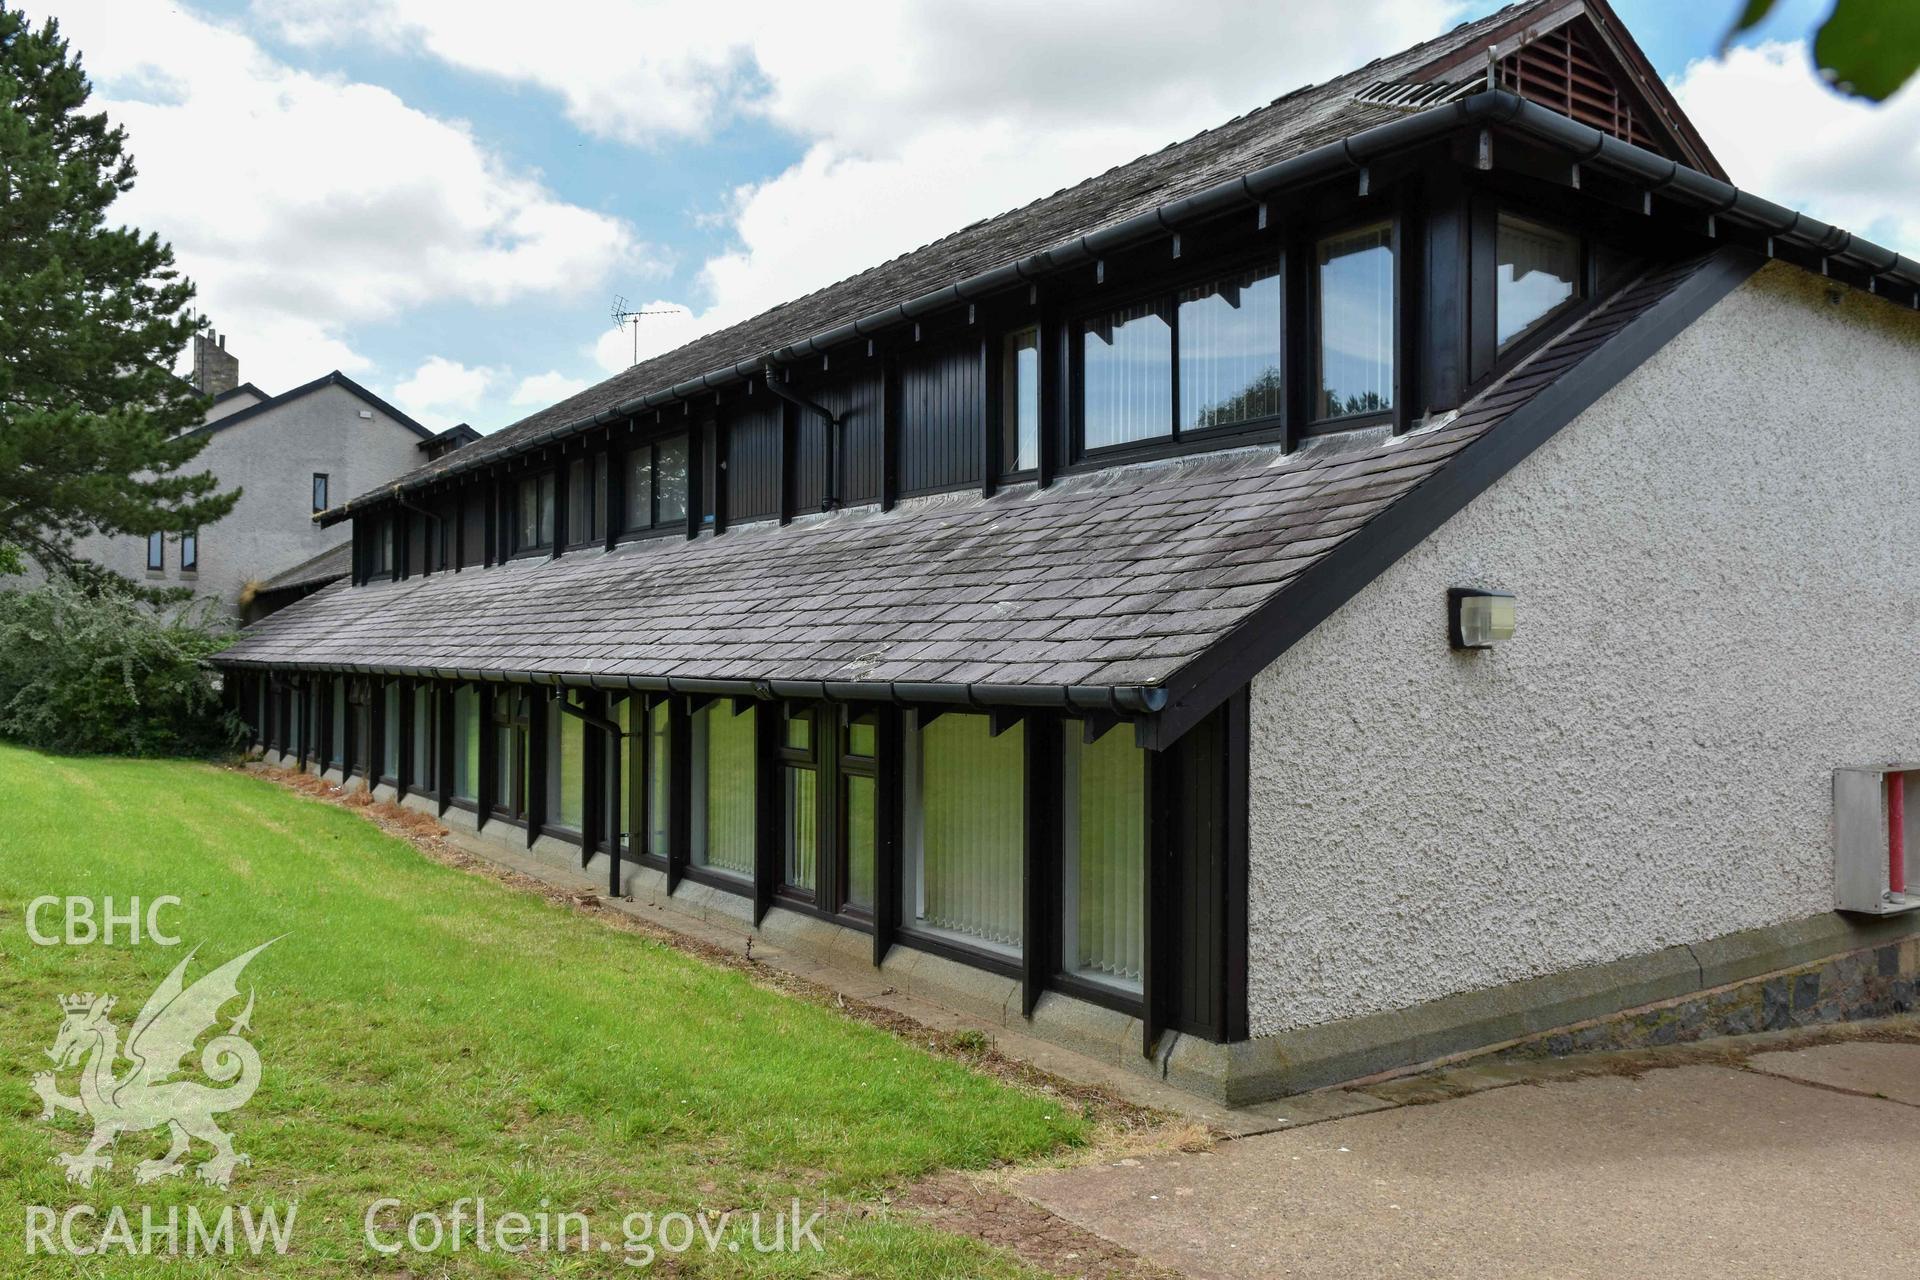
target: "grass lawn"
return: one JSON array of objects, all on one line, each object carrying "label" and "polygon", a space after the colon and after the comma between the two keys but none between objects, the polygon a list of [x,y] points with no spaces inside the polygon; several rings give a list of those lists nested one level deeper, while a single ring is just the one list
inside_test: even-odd
[{"label": "grass lawn", "polygon": [[[763,1209],[769,1217],[798,1197],[803,1217],[824,1204],[823,1251],[760,1255],[734,1222],[720,1248],[659,1257],[654,1268],[677,1275],[992,1276],[1028,1274],[1010,1257],[886,1211],[885,1193],[929,1172],[1037,1158],[1089,1140],[1092,1125],[1070,1101],[998,1082],[876,1029],[524,893],[438,864],[353,813],[238,772],[189,763],[47,758],[0,744],[0,1254],[24,1249],[28,1206],[92,1205],[103,1221],[77,1227],[80,1243],[97,1242],[111,1206],[154,1211],[299,1204],[289,1254],[253,1259],[6,1258],[0,1274],[98,1277],[256,1273],[305,1276],[633,1275],[620,1245],[625,1214]],[[90,1188],[69,1185],[53,1155],[80,1150],[92,1126],[74,1113],[43,1123],[32,1085],[61,1026],[60,995],[91,990],[120,997],[111,1019],[125,1038],[148,995],[196,943],[187,981],[276,936],[246,972],[218,1024],[223,1032],[256,991],[250,1038],[264,1064],[259,1091],[243,1109],[217,1118],[251,1159],[225,1192],[186,1176],[136,1186],[133,1167],[166,1151],[164,1131],[125,1134]],[[389,1196],[405,1206],[382,1217],[381,1240],[402,1240],[407,1216],[483,1196],[493,1213],[583,1212],[612,1252],[482,1253],[469,1232],[457,1251],[386,1256],[369,1249],[361,1226],[369,1203]],[[183,945],[39,946],[28,939],[24,910],[39,895],[150,900],[171,893],[185,901],[161,918]],[[61,1092],[75,1093],[78,1069],[58,1072]],[[184,1076],[202,1079],[196,1050]],[[187,1164],[208,1158],[197,1142]]]}]

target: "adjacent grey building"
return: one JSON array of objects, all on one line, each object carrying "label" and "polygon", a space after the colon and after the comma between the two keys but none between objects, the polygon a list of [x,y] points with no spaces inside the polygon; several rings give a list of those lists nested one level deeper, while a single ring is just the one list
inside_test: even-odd
[{"label": "adjacent grey building", "polygon": [[223,489],[242,491],[234,510],[218,524],[183,535],[91,536],[76,543],[77,554],[140,583],[188,588],[235,614],[259,612],[247,607],[256,591],[272,578],[347,543],[340,531],[324,527],[314,519],[323,509],[392,480],[478,435],[465,425],[437,434],[337,370],[276,396],[239,379],[238,359],[226,350],[224,334],[195,337],[193,380],[214,399],[198,432],[208,439],[193,468],[213,472]]}]

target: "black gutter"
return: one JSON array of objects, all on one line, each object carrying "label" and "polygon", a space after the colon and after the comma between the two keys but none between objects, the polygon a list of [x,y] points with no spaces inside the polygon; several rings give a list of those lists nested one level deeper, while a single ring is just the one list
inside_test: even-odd
[{"label": "black gutter", "polygon": [[1206,189],[767,353],[634,398],[590,416],[557,426],[535,437],[476,455],[412,484],[394,483],[323,513],[321,524],[330,524],[402,490],[418,488],[651,409],[747,381],[771,365],[788,364],[951,307],[1094,261],[1205,219],[1259,203],[1280,192],[1356,171],[1387,153],[1430,142],[1465,128],[1510,128],[1569,152],[1576,162],[1618,171],[1656,190],[1827,256],[1848,258],[1878,275],[1893,276],[1920,292],[1920,262],[1759,197],[1669,159],[1621,141],[1503,90],[1487,90],[1459,101],[1389,121]]},{"label": "black gutter", "polygon": [[1155,714],[1167,704],[1166,690],[1149,686],[1085,686],[978,684],[925,682],[805,681],[658,677],[537,672],[519,670],[233,659],[215,654],[210,663],[224,669],[290,671],[506,683],[638,692],[897,705],[932,704],[978,708],[1006,707],[1104,713],[1128,720]]}]

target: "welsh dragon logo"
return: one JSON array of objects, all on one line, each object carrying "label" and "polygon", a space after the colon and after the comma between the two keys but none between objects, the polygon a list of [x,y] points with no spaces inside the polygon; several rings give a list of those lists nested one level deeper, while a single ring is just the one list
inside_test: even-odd
[{"label": "welsh dragon logo", "polygon": [[[74,994],[59,1000],[64,1017],[54,1046],[47,1052],[57,1070],[37,1073],[32,1084],[44,1107],[41,1120],[52,1120],[59,1109],[90,1117],[95,1129],[83,1152],[57,1155],[69,1182],[90,1187],[95,1170],[113,1168],[113,1158],[104,1153],[122,1133],[168,1128],[172,1146],[163,1158],[142,1161],[135,1169],[135,1181],[142,1184],[185,1173],[182,1162],[195,1138],[213,1147],[213,1155],[195,1170],[201,1180],[226,1189],[237,1166],[251,1163],[213,1119],[247,1104],[262,1078],[259,1054],[242,1034],[248,1031],[255,1001],[250,989],[246,1006],[225,1031],[208,1042],[199,1057],[204,1073],[225,1088],[215,1088],[194,1080],[174,1080],[200,1036],[217,1023],[222,1006],[238,996],[238,979],[250,961],[278,938],[242,954],[186,987],[183,976],[198,947],[175,967],[142,1007],[122,1048],[119,1031],[109,1017],[116,1002],[112,995]],[[77,1064],[81,1066],[77,1097],[60,1094],[55,1075]],[[129,1069],[118,1075],[115,1068],[124,1055]]]}]

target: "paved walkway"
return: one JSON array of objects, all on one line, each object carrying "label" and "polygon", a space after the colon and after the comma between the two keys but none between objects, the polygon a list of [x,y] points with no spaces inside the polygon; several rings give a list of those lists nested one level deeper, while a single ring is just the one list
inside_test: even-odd
[{"label": "paved walkway", "polygon": [[1087,1230],[1192,1277],[1619,1277],[1920,1277],[1920,1044],[1849,1043],[1753,1056],[1746,1069],[1700,1065],[1491,1090],[1431,1105],[1401,1107],[1223,1143],[1215,1151],[1033,1175],[1019,1185],[1023,1194]]}]

